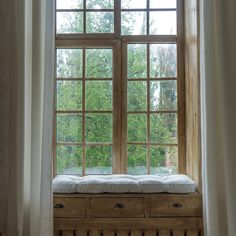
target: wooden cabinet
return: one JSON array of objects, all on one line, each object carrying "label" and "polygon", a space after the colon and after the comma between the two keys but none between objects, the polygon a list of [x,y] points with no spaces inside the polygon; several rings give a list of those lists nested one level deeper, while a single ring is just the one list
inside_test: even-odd
[{"label": "wooden cabinet", "polygon": [[202,203],[201,196],[197,194],[54,194],[54,235],[67,236],[93,236],[114,235],[112,236],[125,235],[129,236],[138,235],[142,236],[157,235],[164,235],[168,236],[175,235],[183,236],[188,235],[194,235],[203,236],[202,209]]}]

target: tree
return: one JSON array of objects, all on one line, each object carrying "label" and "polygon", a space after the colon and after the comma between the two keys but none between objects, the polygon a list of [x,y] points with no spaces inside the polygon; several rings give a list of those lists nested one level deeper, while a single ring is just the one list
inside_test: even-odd
[{"label": "tree", "polygon": [[[69,113],[57,115],[57,143],[68,143],[68,145],[58,145],[57,152],[57,165],[58,173],[76,173],[81,174],[82,157],[82,146],[75,143],[82,143],[82,113],[70,113],[70,111],[82,111],[82,82],[69,79],[74,78],[82,79],[84,67],[86,79],[85,86],[85,109],[88,111],[110,111],[112,108],[112,80],[94,81],[97,78],[104,78],[108,79],[113,77],[112,64],[112,49],[87,48],[85,51],[85,65],[83,65],[83,49],[57,49],[57,77],[65,80],[57,80],[57,110],[62,110]],[[175,45],[167,44],[150,44],[150,78],[171,77],[176,77],[176,50]],[[156,111],[161,111],[176,110],[177,97],[176,80],[169,80],[165,81],[150,81],[151,110]],[[85,131],[86,135],[85,138],[88,143],[96,142],[107,143],[112,142],[112,118],[110,113],[100,114],[88,113],[86,114]],[[176,143],[176,113],[162,114],[152,114],[150,119],[151,131],[151,142],[168,143]],[[147,78],[147,44],[130,44],[128,47],[128,78]],[[111,159],[112,153],[111,146],[88,146],[86,149],[86,165],[89,169],[89,173],[93,173],[93,168],[97,168],[102,173],[110,173],[112,163]],[[147,81],[142,80],[128,82],[128,111],[145,111],[147,108]],[[150,151],[151,159],[152,173],[160,173],[160,168],[165,166],[176,169],[176,148],[166,147],[152,146]],[[113,32],[113,16],[111,12],[102,12],[97,14],[87,14],[86,30],[90,33]],[[128,145],[128,157],[129,173],[134,174],[146,174],[145,168],[147,151],[146,146],[138,145]],[[146,115],[128,115],[128,141],[146,142],[147,123],[147,119]],[[81,24],[81,16],[73,16],[65,14],[63,23],[61,21],[59,32],[72,33],[82,33]],[[125,34],[133,31],[133,26],[136,18],[131,14],[125,14],[122,22],[129,22],[129,24],[123,24],[122,32]],[[97,8],[102,5],[107,8],[112,7],[113,0],[87,0],[88,8]]]}]

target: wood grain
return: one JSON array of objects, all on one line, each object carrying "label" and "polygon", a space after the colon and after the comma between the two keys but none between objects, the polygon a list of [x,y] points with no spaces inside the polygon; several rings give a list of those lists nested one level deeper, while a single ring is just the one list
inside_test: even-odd
[{"label": "wood grain", "polygon": [[180,195],[181,196],[176,195],[172,196],[173,195],[166,195],[164,196],[159,196],[158,198],[152,197],[150,197],[150,216],[198,216],[202,216],[202,203],[201,198],[200,196],[196,196]]},{"label": "wood grain", "polygon": [[92,198],[91,201],[91,217],[144,217],[144,199],[142,198],[120,198],[116,197],[118,198]]},{"label": "wood grain", "polygon": [[167,230],[159,230],[158,236],[171,236],[171,231]]},{"label": "wood grain", "polygon": [[198,191],[201,192],[201,152],[200,135],[201,137],[200,128],[200,89],[199,66],[199,40],[198,7],[199,1],[195,0],[189,0],[185,2],[185,66],[186,88],[186,148],[186,171],[189,176],[196,182]]},{"label": "wood grain", "polygon": [[185,236],[185,231],[183,230],[173,230],[173,236]]},{"label": "wood grain", "polygon": [[71,230],[79,228],[85,230],[101,230],[101,228],[104,230],[112,230],[116,229],[123,230],[141,230],[139,229],[146,230],[156,230],[158,229],[169,230],[173,229],[178,230],[187,230],[185,229],[194,230],[199,230],[203,229],[202,217],[183,217],[172,217],[140,218],[98,218],[54,218],[54,229],[57,230],[69,229]]},{"label": "wood grain", "polygon": [[[85,206],[86,208],[85,199],[83,198],[68,198],[64,197],[62,198],[54,197],[54,213],[54,217],[84,217],[85,215]],[[55,208],[56,204],[60,204],[64,207],[62,208]]]}]

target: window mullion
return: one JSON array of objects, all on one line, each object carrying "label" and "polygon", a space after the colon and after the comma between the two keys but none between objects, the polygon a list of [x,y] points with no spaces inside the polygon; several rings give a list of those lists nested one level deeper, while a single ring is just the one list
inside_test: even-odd
[{"label": "window mullion", "polygon": [[127,60],[127,43],[122,43],[122,95],[121,99],[122,109],[121,115],[122,113],[122,120],[121,118],[122,123],[121,130],[122,133],[121,138],[121,173],[127,173],[128,158],[127,155]]},{"label": "window mullion", "polygon": [[86,61],[85,48],[83,48],[83,53],[82,70],[82,173],[83,177],[85,175],[86,163],[86,149],[85,130],[85,73],[86,67],[85,63]]},{"label": "window mullion", "polygon": [[121,101],[122,97],[121,90],[122,92],[121,71],[121,46],[120,42],[117,42],[113,49],[113,154],[112,158],[113,174],[120,173],[122,173],[121,163],[121,159],[122,153],[121,155],[121,150],[122,142],[121,144],[122,130],[121,132],[122,126],[122,120],[121,113],[122,105],[120,101]]}]

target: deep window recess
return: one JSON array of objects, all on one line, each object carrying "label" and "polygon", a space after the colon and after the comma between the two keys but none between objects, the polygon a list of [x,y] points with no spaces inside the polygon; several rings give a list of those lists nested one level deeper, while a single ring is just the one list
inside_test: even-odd
[{"label": "deep window recess", "polygon": [[185,134],[184,87],[183,14],[183,0],[60,0],[56,0],[56,23],[55,76],[54,174],[74,174],[78,175],[123,173],[134,174],[164,174],[185,173]]}]

